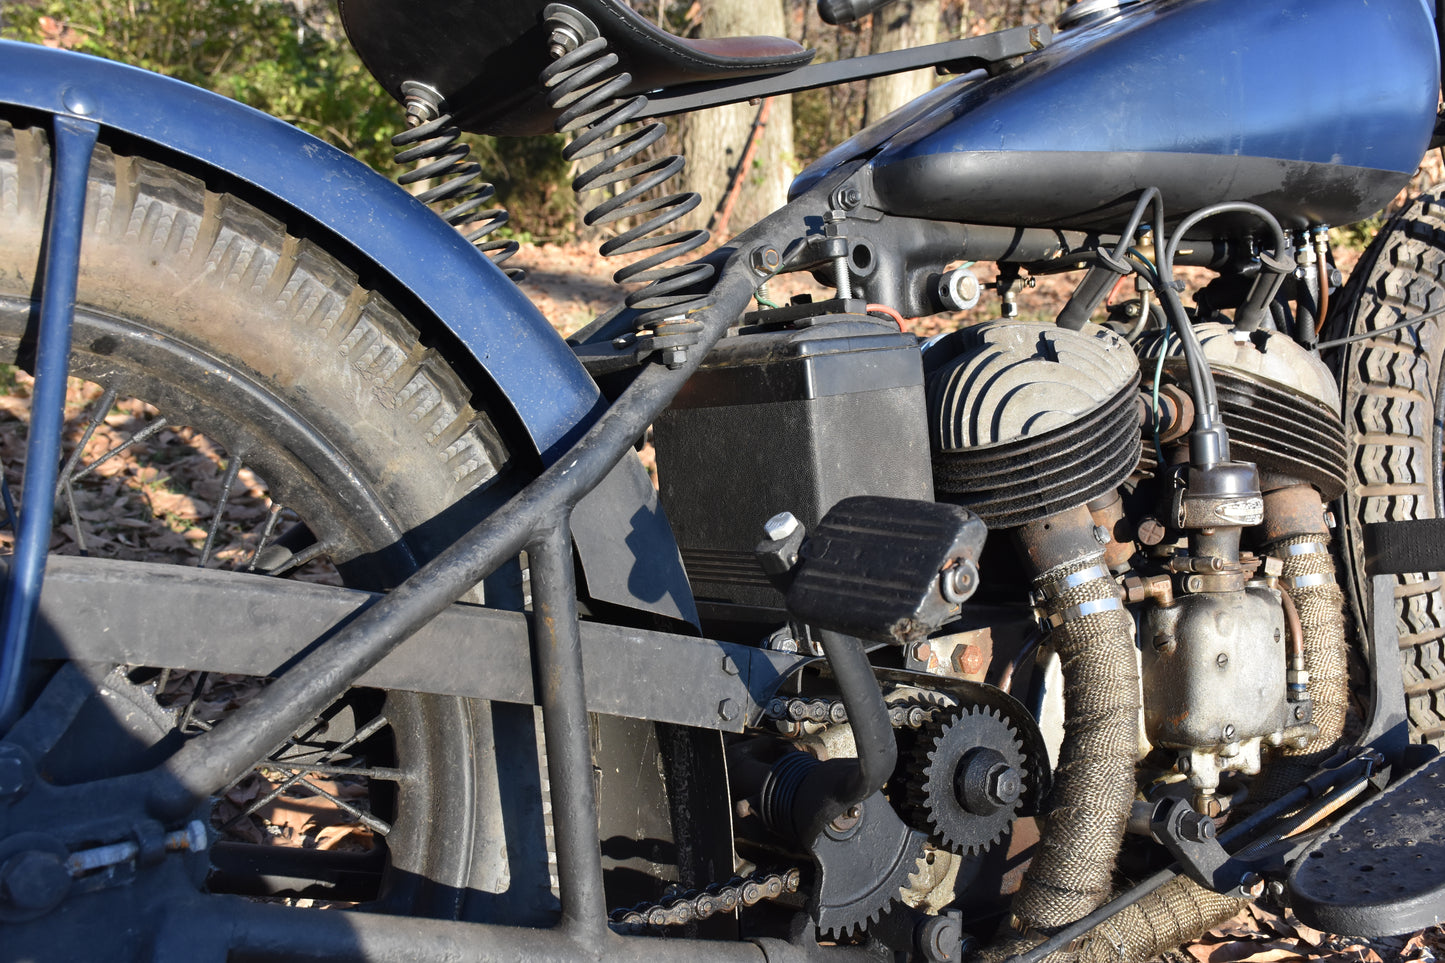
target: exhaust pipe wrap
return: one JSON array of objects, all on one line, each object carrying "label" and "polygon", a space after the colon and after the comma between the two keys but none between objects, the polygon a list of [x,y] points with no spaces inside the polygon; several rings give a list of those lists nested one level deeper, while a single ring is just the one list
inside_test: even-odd
[{"label": "exhaust pipe wrap", "polygon": [[1138,745],[1139,681],[1133,638],[1133,623],[1100,553],[1049,570],[1033,583],[1042,614],[1053,624],[1050,644],[1060,656],[1064,682],[1065,724],[1053,791],[1037,852],[1013,901],[1014,927],[1021,931],[1052,931],[1086,915],[1110,896],[1112,875],[1134,794],[1134,765]]},{"label": "exhaust pipe wrap", "polygon": [[[1348,650],[1343,627],[1343,594],[1336,579],[1333,561],[1328,551],[1328,536],[1324,531],[1284,538],[1273,544],[1272,553],[1283,560],[1282,585],[1299,611],[1314,723],[1319,727],[1319,736],[1303,749],[1282,749],[1255,787],[1255,799],[1264,803],[1292,789],[1328,757],[1343,736],[1349,697]],[[1081,941],[1073,960],[1118,963],[1141,963],[1211,930],[1239,912],[1249,901],[1227,897],[1204,888],[1180,875],[1093,929]]]},{"label": "exhaust pipe wrap", "polygon": [[1328,547],[1329,536],[1322,532],[1292,536],[1274,543],[1270,553],[1282,560],[1281,588],[1290,596],[1300,616],[1305,668],[1309,674],[1308,690],[1312,704],[1312,720],[1319,730],[1317,737],[1302,749],[1281,748],[1256,788],[1257,799],[1270,800],[1289,790],[1312,773],[1330,755],[1343,737],[1349,702],[1349,647],[1344,634],[1344,599]]}]

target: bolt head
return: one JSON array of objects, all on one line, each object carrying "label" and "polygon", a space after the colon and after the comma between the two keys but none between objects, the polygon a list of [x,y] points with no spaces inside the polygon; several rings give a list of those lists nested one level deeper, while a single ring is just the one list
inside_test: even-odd
[{"label": "bolt head", "polygon": [[956,797],[964,809],[976,815],[989,815],[1014,804],[1022,793],[1022,775],[1010,765],[1000,753],[988,747],[979,747],[968,752],[960,762],[954,774],[954,788]]},{"label": "bolt head", "polygon": [[687,363],[687,349],[684,347],[671,347],[664,349],[661,353],[661,361],[669,368],[676,368],[681,367]]},{"label": "bolt head", "polygon": [[731,699],[722,699],[719,704],[717,712],[720,718],[730,722],[737,718],[739,710],[738,706],[735,700]]},{"label": "bolt head", "polygon": [[66,109],[72,113],[82,116],[87,116],[92,113],[94,106],[93,99],[86,91],[74,88],[67,88],[62,95],[62,100]]},{"label": "bolt head", "polygon": [[965,559],[957,559],[953,565],[940,573],[939,582],[939,589],[946,602],[959,604],[967,600],[974,590],[976,579],[976,567]]},{"label": "bolt head", "polygon": [[1157,518],[1147,517],[1140,522],[1137,531],[1137,536],[1140,542],[1147,546],[1158,545],[1163,539],[1166,531],[1163,525]]},{"label": "bolt head", "polygon": [[800,526],[799,520],[790,512],[784,511],[768,519],[764,524],[764,533],[769,540],[780,541],[792,535]]},{"label": "bolt head", "polygon": [[1018,770],[1010,766],[1004,765],[997,765],[990,770],[988,777],[988,793],[1000,806],[1007,806],[1017,801],[1022,793],[1022,781]]},{"label": "bolt head", "polygon": [[770,274],[776,271],[781,265],[781,256],[777,249],[771,246],[763,246],[753,250],[751,257],[751,262],[755,271],[762,274]]},{"label": "bolt head", "polygon": [[965,643],[958,646],[955,650],[954,657],[955,669],[963,675],[976,675],[984,671],[986,663],[982,647],[970,643]]},{"label": "bolt head", "polygon": [[42,912],[58,905],[69,891],[71,880],[62,858],[56,853],[32,850],[16,854],[0,868],[0,898],[17,908],[25,911]]},{"label": "bolt head", "polygon": [[829,829],[836,833],[844,834],[850,833],[856,829],[861,821],[862,815],[862,808],[855,804],[834,818],[829,825]]}]

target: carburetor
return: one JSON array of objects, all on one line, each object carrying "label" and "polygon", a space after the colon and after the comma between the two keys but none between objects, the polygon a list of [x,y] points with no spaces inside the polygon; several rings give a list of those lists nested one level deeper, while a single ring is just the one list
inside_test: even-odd
[{"label": "carburetor", "polygon": [[[1273,452],[1286,450],[1297,457],[1302,446],[1258,414],[1250,420],[1245,397],[1262,407],[1279,391],[1310,395],[1318,377],[1288,338],[1240,336],[1221,325],[1200,325],[1200,337],[1211,367],[1222,386],[1223,407],[1232,424],[1248,425],[1238,449],[1259,462],[1230,460],[1229,450],[1192,452],[1188,463],[1160,469],[1155,477],[1171,486],[1165,496],[1167,527],[1183,537],[1172,549],[1161,544],[1155,555],[1168,578],[1132,579],[1131,601],[1149,601],[1140,619],[1140,644],[1146,737],[1152,745],[1173,750],[1194,791],[1194,808],[1207,813],[1218,811],[1215,795],[1225,770],[1251,776],[1261,771],[1263,746],[1304,746],[1315,734],[1298,617],[1290,617],[1293,603],[1276,581],[1282,570],[1280,560],[1240,551],[1243,532],[1266,521],[1262,486],[1273,491],[1304,472]],[[1276,434],[1277,444],[1256,434]]]}]

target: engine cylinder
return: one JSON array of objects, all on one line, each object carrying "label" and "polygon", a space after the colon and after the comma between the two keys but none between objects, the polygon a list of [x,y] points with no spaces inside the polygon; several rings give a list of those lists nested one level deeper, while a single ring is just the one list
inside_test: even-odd
[{"label": "engine cylinder", "polygon": [[[1195,328],[1216,381],[1221,417],[1229,429],[1232,458],[1257,464],[1264,491],[1304,482],[1314,486],[1328,502],[1343,493],[1345,485],[1343,466],[1347,464],[1347,444],[1336,382],[1324,363],[1285,334],[1258,330],[1246,336],[1221,323],[1206,323]],[[1164,365],[1169,378],[1181,385],[1188,383],[1184,361],[1175,342]],[[1150,353],[1157,351],[1156,341]]]},{"label": "engine cylinder", "polygon": [[[1014,528],[1078,507],[1113,491],[1133,470],[1139,459],[1138,365],[1128,344],[1105,328],[1076,332],[1047,323],[998,321],[966,328],[937,343],[925,363],[934,366],[927,383],[935,487],[941,498],[966,505],[994,528]],[[952,356],[937,364],[939,354]]]}]

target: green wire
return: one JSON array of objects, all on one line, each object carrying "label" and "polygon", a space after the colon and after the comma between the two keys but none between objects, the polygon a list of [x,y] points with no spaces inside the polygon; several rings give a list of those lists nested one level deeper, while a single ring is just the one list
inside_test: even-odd
[{"label": "green wire", "polygon": [[1165,463],[1160,440],[1159,424],[1160,418],[1160,394],[1163,366],[1169,343],[1170,333],[1166,326],[1163,339],[1160,344],[1158,357],[1152,385],[1152,437],[1160,472],[1164,469]]},{"label": "green wire", "polygon": [[1148,270],[1149,277],[1145,278],[1157,289],[1160,282],[1158,270],[1150,259],[1144,255],[1136,248],[1130,247],[1128,253],[1138,259]]}]

